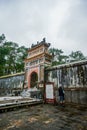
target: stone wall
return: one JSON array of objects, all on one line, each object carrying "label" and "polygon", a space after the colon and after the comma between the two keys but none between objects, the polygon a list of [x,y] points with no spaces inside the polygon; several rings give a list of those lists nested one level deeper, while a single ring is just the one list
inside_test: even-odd
[{"label": "stone wall", "polygon": [[59,100],[58,91],[59,86],[62,85],[64,87],[65,91],[65,98],[66,102],[75,103],[83,104],[87,104],[87,60],[82,60],[84,61],[80,61],[66,64],[55,66],[48,67],[45,71],[45,82],[52,82],[54,83],[54,87],[58,90],[55,93],[55,94],[57,101]]},{"label": "stone wall", "polygon": [[77,87],[86,87],[87,85],[87,60],[86,60],[84,61],[83,61],[72,63],[61,65],[50,67],[45,70],[45,78],[46,82],[54,82],[55,87],[59,87],[61,84],[64,88]]},{"label": "stone wall", "polygon": [[[72,89],[65,89],[65,101],[66,103],[70,103],[83,104],[87,104],[87,89],[78,88],[80,89],[78,89],[74,88]],[[57,102],[59,102],[59,96],[58,89],[56,89],[55,92],[55,97]]]},{"label": "stone wall", "polygon": [[4,96],[10,94],[14,94],[15,93],[16,94],[22,90],[23,89],[24,79],[24,73],[19,73],[17,74],[9,75],[1,77],[0,78],[0,96]]},{"label": "stone wall", "polygon": [[75,89],[77,88],[73,89],[66,89],[65,92],[65,98],[66,102],[74,103],[83,104],[87,104],[87,88],[83,89],[84,88]]}]

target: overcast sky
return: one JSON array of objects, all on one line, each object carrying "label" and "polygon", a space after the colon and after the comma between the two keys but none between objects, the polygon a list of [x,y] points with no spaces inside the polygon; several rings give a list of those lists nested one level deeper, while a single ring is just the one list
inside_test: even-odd
[{"label": "overcast sky", "polygon": [[70,51],[75,51],[80,50],[86,57],[87,55],[87,0],[0,0],[0,36],[3,32],[5,35],[7,40],[13,41],[17,43],[21,46],[23,45],[27,47],[30,47],[33,42],[34,45],[37,41],[41,41],[44,37],[47,39],[47,42],[50,42],[52,47],[56,48],[61,49],[65,52],[63,53],[69,54],[72,52]]}]

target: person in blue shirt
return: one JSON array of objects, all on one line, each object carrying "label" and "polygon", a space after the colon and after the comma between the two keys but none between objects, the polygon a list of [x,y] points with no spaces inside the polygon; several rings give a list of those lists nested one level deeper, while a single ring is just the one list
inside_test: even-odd
[{"label": "person in blue shirt", "polygon": [[62,104],[66,101],[63,100],[65,100],[64,95],[64,91],[62,86],[60,86],[58,90],[59,91],[59,95],[60,99],[58,100],[60,100],[60,104]]}]

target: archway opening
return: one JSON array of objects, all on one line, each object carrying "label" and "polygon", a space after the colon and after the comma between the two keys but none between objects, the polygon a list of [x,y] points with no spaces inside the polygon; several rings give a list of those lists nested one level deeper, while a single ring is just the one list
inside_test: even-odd
[{"label": "archway opening", "polygon": [[31,74],[31,78],[29,79],[31,79],[30,84],[31,89],[32,88],[37,86],[38,78],[38,74],[36,72],[32,72]]}]

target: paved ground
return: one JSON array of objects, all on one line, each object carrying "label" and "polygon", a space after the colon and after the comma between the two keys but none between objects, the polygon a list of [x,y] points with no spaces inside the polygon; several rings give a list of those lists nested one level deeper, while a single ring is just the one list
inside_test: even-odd
[{"label": "paved ground", "polygon": [[55,106],[48,104],[40,104],[40,105],[28,107],[29,108],[24,108],[17,110],[4,113],[0,113],[0,130],[87,130],[87,108],[83,107],[69,105],[65,105],[65,107],[63,107],[59,105]]}]

